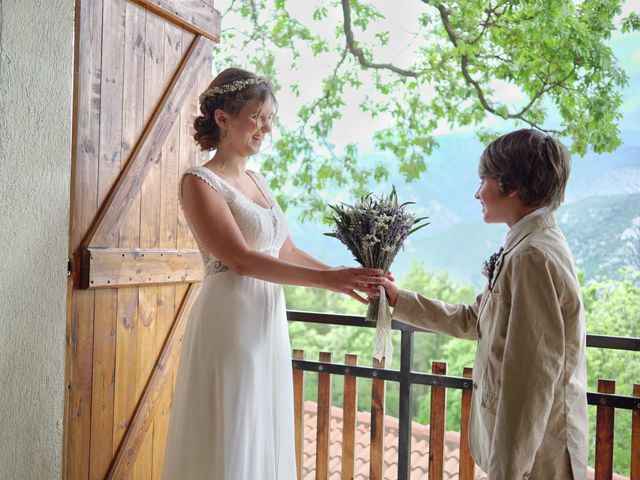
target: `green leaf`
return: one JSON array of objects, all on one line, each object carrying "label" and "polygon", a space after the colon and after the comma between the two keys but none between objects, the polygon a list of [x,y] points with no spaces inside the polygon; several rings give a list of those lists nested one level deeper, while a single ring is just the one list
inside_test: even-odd
[{"label": "green leaf", "polygon": [[430,225],[430,223],[426,223],[426,224],[421,225],[414,228],[409,231],[408,235],[410,235],[419,230],[422,228],[426,227],[426,226]]}]

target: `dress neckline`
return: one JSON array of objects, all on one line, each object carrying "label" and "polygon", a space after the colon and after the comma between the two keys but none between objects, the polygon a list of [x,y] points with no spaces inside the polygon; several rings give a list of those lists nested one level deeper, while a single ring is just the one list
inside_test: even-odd
[{"label": "dress neckline", "polygon": [[255,175],[253,171],[248,169],[244,172],[254,183],[269,206],[270,207],[265,207],[256,202],[250,198],[244,193],[229,182],[220,176],[212,170],[204,166],[199,166],[209,172],[221,181],[228,187],[238,194],[248,202],[261,209],[265,211],[273,211],[273,205],[260,184],[254,175]]}]

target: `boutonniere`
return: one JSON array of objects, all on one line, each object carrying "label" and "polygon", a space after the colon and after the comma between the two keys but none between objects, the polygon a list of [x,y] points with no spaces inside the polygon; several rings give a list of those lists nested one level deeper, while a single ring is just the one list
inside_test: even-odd
[{"label": "boutonniere", "polygon": [[499,250],[491,255],[488,261],[484,261],[482,269],[482,274],[488,278],[489,290],[493,288],[494,275],[497,276],[497,274],[501,260],[501,255],[504,249],[502,246]]}]

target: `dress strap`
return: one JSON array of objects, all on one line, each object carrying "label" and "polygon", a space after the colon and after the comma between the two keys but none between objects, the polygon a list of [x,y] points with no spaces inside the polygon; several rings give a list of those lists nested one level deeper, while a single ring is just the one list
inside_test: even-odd
[{"label": "dress strap", "polygon": [[226,185],[216,174],[206,167],[198,166],[193,166],[184,172],[183,177],[188,174],[193,175],[199,178],[209,185],[212,189],[220,194],[225,200],[228,203],[232,202],[236,196],[235,192]]},{"label": "dress strap", "polygon": [[258,172],[252,170],[246,169],[247,173],[251,176],[254,181],[263,195],[270,205],[270,207],[274,207],[277,203],[276,199],[272,193],[264,176]]}]

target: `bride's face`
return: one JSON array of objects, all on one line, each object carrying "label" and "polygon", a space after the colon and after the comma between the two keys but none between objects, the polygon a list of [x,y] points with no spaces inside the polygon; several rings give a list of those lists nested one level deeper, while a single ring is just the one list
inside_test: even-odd
[{"label": "bride's face", "polygon": [[265,137],[271,132],[274,113],[274,105],[273,100],[269,95],[263,103],[257,98],[246,103],[240,111],[234,116],[229,119],[228,128],[228,138],[229,146],[240,155],[245,156],[249,156],[258,153]]}]

